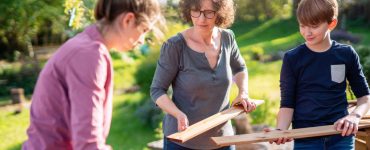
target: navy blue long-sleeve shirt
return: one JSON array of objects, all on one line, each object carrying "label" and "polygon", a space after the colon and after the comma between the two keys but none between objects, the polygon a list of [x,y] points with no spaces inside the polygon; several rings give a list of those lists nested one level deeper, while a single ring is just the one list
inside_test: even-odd
[{"label": "navy blue long-sleeve shirt", "polygon": [[343,44],[333,41],[330,49],[324,52],[315,52],[311,50],[304,44],[301,45],[287,52],[284,56],[280,79],[281,97],[281,108],[294,108],[293,121],[293,128],[301,128],[332,124],[339,119],[347,115],[348,115],[347,107],[348,105],[346,97],[346,80],[348,80],[352,90],[357,98],[367,95],[369,95],[369,88],[362,70],[358,55],[351,46]]}]

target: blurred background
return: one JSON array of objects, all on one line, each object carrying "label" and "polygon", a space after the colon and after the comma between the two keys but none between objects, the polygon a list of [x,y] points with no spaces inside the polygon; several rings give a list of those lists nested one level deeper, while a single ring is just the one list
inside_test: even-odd
[{"label": "blurred background", "polygon": [[[27,139],[26,130],[29,124],[29,107],[33,90],[39,73],[46,62],[63,42],[80,32],[88,25],[94,22],[93,15],[93,10],[96,0],[1,0],[0,7],[0,125],[0,149],[20,149],[22,142]],[[300,35],[297,21],[294,13],[299,0],[235,0],[237,7],[236,19],[234,24],[231,28],[234,32],[241,52],[247,63],[249,74],[249,92],[251,97],[255,99],[265,99],[265,103],[247,117],[249,124],[274,126],[276,114],[279,108],[280,93],[279,88],[279,76],[284,52],[304,42]],[[149,36],[150,42],[133,51],[127,53],[111,52],[114,63],[115,76],[114,81],[114,103],[113,118],[109,137],[107,141],[114,149],[137,150],[148,149],[147,144],[163,137],[161,130],[162,111],[155,107],[149,96],[149,89],[159,54],[159,50],[163,40],[159,41]],[[359,54],[367,80],[370,76],[370,0],[339,0],[340,8],[339,23],[336,30],[332,32],[332,38],[340,42],[352,44]],[[167,29],[165,33],[165,40],[190,26],[182,21],[177,10],[178,0],[160,0],[167,20]],[[236,97],[237,91],[234,84],[230,99]],[[348,99],[355,99],[348,88]]]}]

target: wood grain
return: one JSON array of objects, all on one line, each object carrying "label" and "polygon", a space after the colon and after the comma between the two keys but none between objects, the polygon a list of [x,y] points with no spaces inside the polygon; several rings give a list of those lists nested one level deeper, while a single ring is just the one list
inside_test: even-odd
[{"label": "wood grain", "polygon": [[[186,130],[169,135],[169,136],[166,137],[171,140],[183,143],[193,138],[225,122],[243,113],[244,111],[242,107],[232,107],[228,109],[211,116],[188,127]],[[264,103],[264,100],[250,100],[253,102],[258,106]]]},{"label": "wood grain", "polygon": [[[341,132],[335,130],[333,125],[328,125],[326,126],[313,127],[307,128],[295,129],[283,131],[272,131],[267,133],[265,132],[256,133],[231,136],[217,137],[213,137],[211,138],[216,144],[220,146],[224,146],[242,144],[255,143],[260,142],[264,142],[282,137],[297,139],[311,137],[323,136],[330,135],[338,134]],[[359,125],[359,129],[368,128],[370,128],[370,124],[369,121],[363,121],[360,123],[364,123]]]}]

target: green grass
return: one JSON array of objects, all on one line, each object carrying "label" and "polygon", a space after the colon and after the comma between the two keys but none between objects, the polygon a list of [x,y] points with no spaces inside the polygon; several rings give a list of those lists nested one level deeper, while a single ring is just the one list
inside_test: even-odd
[{"label": "green grass", "polygon": [[10,96],[3,96],[1,97],[0,98],[0,106],[6,105],[11,103],[10,98]]},{"label": "green grass", "polygon": [[128,94],[117,96],[115,97],[114,102],[113,114],[112,123],[110,130],[110,134],[108,138],[107,143],[111,145],[113,149],[124,150],[138,150],[146,148],[146,144],[154,140],[155,140],[155,134],[154,130],[150,127],[140,122],[140,121],[134,114],[136,105],[139,101],[138,100],[142,99],[144,95],[143,93],[136,93],[134,94]]},{"label": "green grass", "polygon": [[16,107],[14,106],[8,106],[0,108],[0,149],[5,150],[16,150],[21,148],[21,144],[27,139],[26,134],[26,128],[28,127],[29,123],[29,111],[28,109],[24,109],[20,114],[14,114]]},{"label": "green grass", "polygon": [[[120,150],[134,150],[145,149],[148,142],[155,140],[155,131],[150,127],[140,122],[140,120],[134,115],[135,109],[140,101],[144,95],[143,93],[136,93],[132,94],[116,95],[114,98],[114,108],[112,118],[112,122],[109,136],[107,142],[110,145],[115,149]],[[14,112],[16,108],[15,106],[8,106],[0,108],[0,150],[11,150],[20,149],[22,144],[27,138],[26,134],[26,130],[29,125],[29,109],[25,109],[19,114],[15,115]]]},{"label": "green grass", "polygon": [[242,53],[246,53],[254,47],[258,47],[263,49],[265,54],[269,54],[274,53],[278,51],[284,51],[288,49],[292,48],[303,42],[303,40],[300,35],[298,31],[298,25],[295,19],[273,19],[268,21],[260,22],[255,22],[237,23],[231,28],[234,32],[240,49]]}]

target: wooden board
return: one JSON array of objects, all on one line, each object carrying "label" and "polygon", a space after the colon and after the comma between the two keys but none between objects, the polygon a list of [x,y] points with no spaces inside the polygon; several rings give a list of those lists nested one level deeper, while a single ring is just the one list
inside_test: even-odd
[{"label": "wooden board", "polygon": [[[186,130],[169,135],[169,136],[166,137],[171,140],[183,143],[184,142],[211,129],[235,117],[243,113],[244,111],[245,110],[241,108],[243,107],[232,107],[228,109],[211,116],[188,127]],[[253,101],[257,106],[260,105],[265,102],[262,100],[250,100]]]},{"label": "wooden board", "polygon": [[[245,134],[232,136],[214,137],[211,138],[216,144],[220,146],[224,146],[242,144],[255,143],[260,142],[264,142],[282,137],[292,138],[297,139],[311,137],[323,136],[330,135],[339,134],[340,132],[335,130],[333,125],[326,125],[328,126],[324,126],[305,128],[297,129],[282,131],[273,131],[266,133],[265,132],[249,134]],[[370,128],[370,122],[368,121],[364,121],[360,122],[365,124],[359,124],[359,129],[366,128]]]}]

